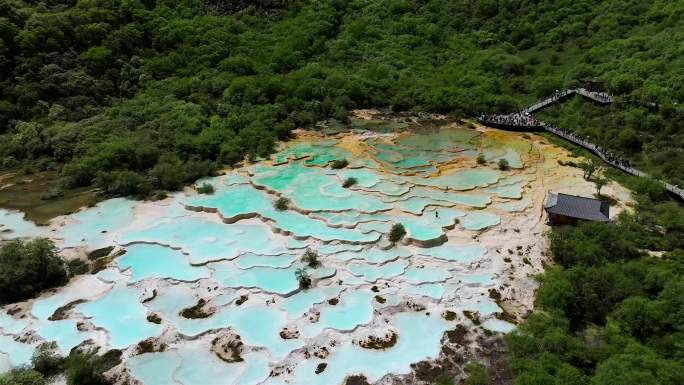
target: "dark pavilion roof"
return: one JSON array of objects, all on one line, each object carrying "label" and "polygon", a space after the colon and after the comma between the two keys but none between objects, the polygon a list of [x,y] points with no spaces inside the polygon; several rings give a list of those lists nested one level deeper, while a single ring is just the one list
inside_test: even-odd
[{"label": "dark pavilion roof", "polygon": [[549,213],[585,220],[605,222],[609,221],[609,203],[596,199],[570,195],[560,193],[556,195],[548,191],[545,207],[546,211]]}]

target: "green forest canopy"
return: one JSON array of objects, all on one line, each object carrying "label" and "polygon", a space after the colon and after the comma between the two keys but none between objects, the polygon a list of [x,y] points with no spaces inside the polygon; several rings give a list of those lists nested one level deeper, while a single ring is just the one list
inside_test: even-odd
[{"label": "green forest canopy", "polygon": [[[0,3],[0,167],[60,168],[66,187],[96,184],[110,194],[129,195],[160,189],[172,190],[212,172],[219,164],[233,164],[245,156],[264,156],[293,128],[331,117],[345,121],[350,109],[367,106],[470,115],[483,111],[513,111],[556,89],[578,85],[583,79],[596,77],[605,80],[612,93],[662,106],[653,117],[639,109],[632,118],[609,125],[608,129],[633,129],[610,147],[635,157],[671,178],[682,180],[682,166],[667,167],[649,158],[667,149],[666,163],[682,164],[684,80],[684,3],[662,0],[548,0],[544,1],[504,0],[348,0],[314,1],[261,0],[256,2],[141,0],[55,0],[35,1],[7,0]],[[257,4],[240,10],[245,3]]]}]

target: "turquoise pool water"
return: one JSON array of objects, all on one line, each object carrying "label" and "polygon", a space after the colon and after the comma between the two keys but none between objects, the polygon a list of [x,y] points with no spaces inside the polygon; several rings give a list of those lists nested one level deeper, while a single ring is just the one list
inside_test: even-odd
[{"label": "turquoise pool water", "polygon": [[22,331],[29,323],[28,319],[15,318],[3,312],[0,312],[0,334],[16,334]]},{"label": "turquoise pool water", "polygon": [[334,258],[339,260],[346,261],[357,259],[362,259],[371,263],[382,263],[399,258],[406,258],[412,254],[408,248],[402,247],[394,247],[386,250],[375,248],[365,249],[367,250],[344,252],[334,255]]},{"label": "turquoise pool water", "polygon": [[102,202],[96,206],[77,213],[70,217],[75,221],[67,226],[62,230],[65,246],[83,246],[87,245],[90,249],[95,249],[108,246],[110,242],[107,242],[110,233],[115,230],[119,230],[129,224],[132,216],[132,212],[135,202],[124,198],[116,198]]},{"label": "turquoise pool water", "polygon": [[5,239],[26,238],[44,236],[47,234],[47,229],[36,225],[32,222],[26,219],[25,218],[24,213],[10,210],[0,209],[0,240]]},{"label": "turquoise pool water", "polygon": [[149,278],[169,278],[182,281],[193,281],[210,277],[210,271],[204,267],[189,266],[189,257],[182,254],[180,251],[157,245],[143,244],[135,244],[128,247],[126,253],[117,259],[117,263],[122,270],[131,269],[132,273],[131,281],[134,282]]},{"label": "turquoise pool water", "polygon": [[484,212],[469,212],[466,216],[462,218],[460,222],[463,227],[469,230],[481,230],[489,227],[494,226],[500,223],[500,217],[496,214]]},{"label": "turquoise pool water", "polygon": [[509,333],[515,329],[515,325],[505,321],[500,320],[495,318],[491,318],[482,323],[483,327],[491,331],[502,333]]},{"label": "turquoise pool water", "polygon": [[156,243],[171,247],[180,249],[189,256],[191,263],[198,264],[225,259],[233,259],[243,253],[248,252],[259,254],[277,254],[286,250],[283,244],[278,241],[267,225],[263,224],[235,224],[229,225],[200,218],[186,218],[182,220],[168,220],[144,229],[125,232],[120,239],[125,244],[136,242],[143,242]]},{"label": "turquoise pool water", "polygon": [[485,247],[479,244],[469,244],[459,245],[450,244],[446,245],[442,245],[434,247],[421,249],[419,254],[423,255],[446,260],[453,261],[458,261],[468,263],[484,256],[487,251]]},{"label": "turquoise pool water", "polygon": [[236,261],[236,266],[242,269],[248,269],[254,267],[261,267],[284,268],[291,266],[297,258],[297,256],[289,254],[277,255],[259,255],[251,253],[241,255]]},{"label": "turquoise pool water", "polygon": [[255,267],[247,269],[242,269],[223,263],[212,263],[208,265],[213,271],[213,278],[227,287],[240,288],[258,288],[269,293],[288,294],[298,289],[299,285],[298,281],[295,275],[296,267],[283,268],[261,267]]},{"label": "turquoise pool water", "polygon": [[343,292],[337,305],[324,304],[320,311],[320,318],[318,322],[306,325],[302,330],[303,336],[312,337],[327,329],[335,329],[341,331],[351,331],[359,325],[363,325],[369,323],[373,317],[373,293],[364,291]]},{"label": "turquoise pool water", "polygon": [[335,297],[342,291],[341,287],[338,286],[334,287],[318,287],[308,290],[299,292],[296,294],[285,299],[280,306],[283,310],[287,312],[288,318],[293,319],[297,319],[306,313],[313,305],[318,304]]},{"label": "turquoise pool water", "polygon": [[412,284],[418,284],[444,281],[452,276],[449,272],[442,269],[425,267],[425,268],[410,267],[406,269],[403,278]]},{"label": "turquoise pool water", "polygon": [[66,319],[68,320],[48,321],[40,321],[34,328],[41,337],[48,341],[53,341],[57,342],[58,348],[64,355],[68,355],[71,349],[88,339],[95,338],[97,333],[93,332],[82,332],[77,329],[77,321]]},{"label": "turquoise pool water", "polygon": [[33,352],[34,352],[35,346],[24,343],[17,342],[10,336],[4,335],[0,335],[0,353],[5,353],[7,361],[10,367],[15,367],[25,365],[30,365]]},{"label": "turquoise pool water", "polygon": [[[506,213],[521,210],[531,204],[524,185],[530,183],[517,168],[525,166],[519,153],[511,148],[484,149],[489,160],[508,159],[513,170],[499,171],[494,164],[474,167],[484,134],[469,129],[440,129],[391,137],[364,137],[353,155],[338,139],[288,143],[272,159],[229,171],[226,175],[199,180],[196,184],[210,183],[216,191],[203,196],[190,190],[157,202],[139,202],[123,199],[109,200],[75,214],[52,231],[60,246],[90,249],[113,245],[127,251],[98,274],[81,276],[65,288],[34,301],[28,318],[18,320],[0,312],[0,371],[28,362],[35,347],[9,338],[31,330],[40,338],[56,342],[63,354],[87,339],[126,351],[124,362],[132,377],[146,385],[235,384],[337,385],[347,374],[364,374],[373,383],[388,373],[410,373],[412,363],[439,355],[441,334],[451,326],[439,316],[445,309],[478,311],[485,319],[484,328],[503,333],[516,326],[491,318],[500,308],[486,296],[500,275],[491,273],[487,249],[475,239],[476,233],[498,225]],[[228,329],[242,338],[244,362],[226,363],[209,350],[215,334]],[[0,231],[10,228],[14,231],[1,233],[5,238],[45,234],[49,229],[36,227],[18,214],[0,211]],[[400,337],[395,346],[385,350],[364,349],[354,342],[371,333],[393,331]],[[306,248],[319,252],[320,268],[306,268],[315,286],[301,290],[296,273]],[[136,355],[135,347],[140,341],[161,336],[167,344],[166,351]],[[190,319],[181,316],[182,310],[194,306],[204,299],[207,318]],[[386,236],[394,222],[404,224],[408,235],[393,245]],[[86,300],[69,311],[65,320],[48,321],[56,309],[76,300]],[[346,157],[349,167],[335,171],[328,162]],[[289,199],[289,208],[281,212],[273,207],[280,196]],[[425,312],[407,311],[407,302],[425,305]],[[311,352],[325,345],[329,355],[322,359]],[[79,322],[91,323],[97,330],[78,331]],[[344,189],[344,179],[357,178],[357,185]],[[328,363],[325,372],[314,374],[317,364]],[[273,377],[272,372],[284,366],[291,371]],[[151,313],[161,318],[161,325],[147,320]],[[285,338],[280,333],[287,328],[295,334]],[[467,167],[454,167],[456,159]]]},{"label": "turquoise pool water", "polygon": [[445,289],[443,285],[439,284],[434,284],[430,283],[420,285],[412,286],[402,290],[402,292],[409,295],[418,296],[426,296],[431,297],[435,299],[440,299],[444,295]]},{"label": "turquoise pool water", "polygon": [[151,353],[139,355],[131,358],[127,363],[134,377],[146,385],[177,385],[177,383],[173,378],[173,374],[176,369],[181,363],[181,357],[176,352],[168,351],[167,352]]},{"label": "turquoise pool water", "polygon": [[119,285],[100,298],[83,304],[77,305],[76,309],[91,319],[94,324],[105,329],[109,332],[109,339],[108,344],[111,348],[120,349],[150,337],[158,336],[162,330],[161,326],[151,323],[146,320],[147,311],[140,301],[141,293],[134,289],[124,285]]},{"label": "turquoise pool water", "polygon": [[393,262],[389,262],[382,265],[373,265],[357,263],[354,263],[347,265],[347,269],[353,274],[357,276],[362,276],[367,282],[374,282],[381,278],[384,279],[388,279],[402,274],[408,265],[408,262],[404,260],[398,260]]},{"label": "turquoise pool water", "polygon": [[[424,359],[435,358],[440,350],[440,339],[447,327],[445,322],[441,320],[439,315],[426,316],[422,313],[398,313],[391,322],[391,326],[399,336],[397,344],[393,347],[383,351],[364,349],[350,343],[346,343],[338,347],[332,355],[325,360],[328,365],[325,371],[318,375],[313,374],[318,364],[325,361],[315,358],[306,361],[297,366],[294,377],[296,384],[327,385],[340,383],[348,373],[360,373],[365,375],[369,381],[374,382],[387,373],[394,373],[401,374],[410,372],[410,364]],[[274,377],[268,379],[267,384],[287,384],[281,379]],[[393,359],[386,359],[389,355]]]}]

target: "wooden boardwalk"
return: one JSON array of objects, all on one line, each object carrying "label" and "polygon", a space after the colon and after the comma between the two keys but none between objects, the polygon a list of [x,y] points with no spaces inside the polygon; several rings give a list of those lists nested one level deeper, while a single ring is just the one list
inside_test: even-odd
[{"label": "wooden boardwalk", "polygon": [[[610,165],[623,171],[633,176],[650,178],[650,176],[642,171],[641,171],[623,163],[617,162],[604,153],[599,147],[590,142],[584,140],[568,133],[558,128],[542,123],[542,125],[546,131],[550,132],[564,139],[588,150]],[[661,182],[666,190],[684,202],[684,189],[674,185],[661,181]]]},{"label": "wooden boardwalk", "polygon": [[577,88],[573,89],[569,89],[557,92],[551,96],[539,101],[531,106],[523,110],[522,112],[531,114],[553,104],[564,100],[574,95],[579,95],[598,103],[603,104],[609,104],[613,102],[613,98],[606,93],[602,93],[589,91],[584,88]]},{"label": "wooden boardwalk", "polygon": [[[589,91],[583,88],[560,91],[551,96],[536,103],[518,113],[503,115],[483,115],[477,118],[481,124],[501,129],[520,131],[536,131],[543,130],[552,133],[593,153],[606,163],[633,176],[651,178],[648,174],[634,168],[627,163],[614,156],[608,154],[598,146],[569,132],[534,119],[531,114],[552,104],[563,101],[574,95],[579,95],[601,104],[610,104],[615,100],[608,94]],[[684,189],[660,180],[668,192],[684,202]]]}]

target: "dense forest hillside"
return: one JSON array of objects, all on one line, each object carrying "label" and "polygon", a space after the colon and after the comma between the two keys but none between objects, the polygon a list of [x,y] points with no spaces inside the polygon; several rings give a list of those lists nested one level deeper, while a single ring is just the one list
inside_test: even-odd
[{"label": "dense forest hillside", "polygon": [[484,111],[510,111],[551,92],[596,77],[605,81],[610,91],[627,99],[658,103],[660,111],[649,117],[640,109],[591,132],[601,137],[620,137],[611,147],[637,157],[675,180],[682,180],[682,125],[684,93],[684,6],[683,2],[630,0],[592,1],[403,0],[267,1],[254,2],[137,0],[35,1],[7,0],[0,3],[0,166],[7,168],[22,166],[28,172],[50,168],[60,170],[66,187],[96,184],[110,194],[138,194],[160,189],[173,190],[213,170],[217,165],[235,163],[245,156],[264,156],[294,127],[307,126],[327,117],[345,120],[350,109],[369,106],[470,115]]},{"label": "dense forest hillside", "polygon": [[516,374],[515,385],[674,385],[684,383],[684,208],[668,199],[661,186],[647,180],[613,175],[633,190],[636,200],[635,213],[624,213],[612,224],[586,223],[579,226],[554,228],[550,234],[550,250],[556,264],[539,277],[541,284],[535,303],[536,311],[520,328],[518,332],[507,336],[512,365]]}]

